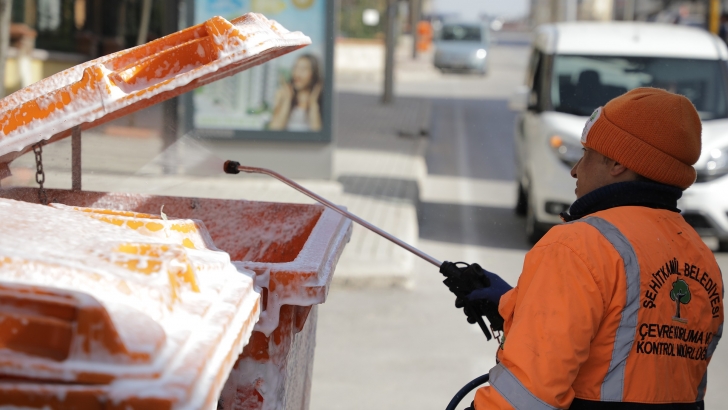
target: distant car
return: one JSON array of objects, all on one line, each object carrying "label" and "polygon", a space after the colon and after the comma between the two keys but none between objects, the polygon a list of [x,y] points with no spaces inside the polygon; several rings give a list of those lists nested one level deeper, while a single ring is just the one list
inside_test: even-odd
[{"label": "distant car", "polygon": [[434,63],[435,67],[441,70],[464,70],[477,72],[483,75],[487,73],[488,68],[489,32],[487,26],[481,23],[449,22],[444,22],[436,33]]},{"label": "distant car", "polygon": [[695,166],[698,173],[697,182],[684,193],[678,205],[684,217],[712,247],[728,250],[728,127],[728,48],[719,38],[703,30],[684,26],[632,22],[596,23],[548,24],[537,29],[525,85],[514,94],[510,102],[511,108],[519,111],[514,132],[519,193],[517,212],[526,216],[526,234],[532,242],[538,240],[549,227],[560,222],[559,213],[566,210],[575,199],[574,191],[575,183],[568,172],[582,155],[580,136],[588,116],[598,107],[633,88],[646,86],[662,88],[688,97],[698,110],[703,125],[701,157]]}]

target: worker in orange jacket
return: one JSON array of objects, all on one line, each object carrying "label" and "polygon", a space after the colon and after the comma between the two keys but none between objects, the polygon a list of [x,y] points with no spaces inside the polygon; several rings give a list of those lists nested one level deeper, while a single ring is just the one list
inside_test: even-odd
[{"label": "worker in orange jacket", "polygon": [[492,323],[502,320],[504,331],[497,357],[498,364],[490,371],[490,386],[479,388],[474,401],[475,410],[510,409],[702,409],[707,380],[707,367],[722,334],[724,316],[722,275],[713,254],[681,216],[676,202],[696,178],[695,164],[701,153],[701,122],[696,110],[687,98],[658,89],[640,87],[610,101],[591,115],[581,136],[585,154],[570,172],[576,180],[576,200],[562,217],[566,223],[553,228],[528,252],[517,286],[513,289],[494,273],[485,272],[492,286],[474,291],[457,302],[469,312],[484,306],[497,306],[500,317],[489,316]]}]

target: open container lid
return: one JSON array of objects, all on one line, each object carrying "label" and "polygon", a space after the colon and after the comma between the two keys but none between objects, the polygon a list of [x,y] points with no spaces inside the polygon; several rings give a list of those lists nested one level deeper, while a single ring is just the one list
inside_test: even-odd
[{"label": "open container lid", "polygon": [[70,135],[74,126],[88,129],[171,98],[196,88],[234,74],[310,44],[310,38],[299,32],[290,32],[274,21],[255,13],[249,13],[230,21],[218,16],[207,21],[143,45],[111,54],[67,69],[18,91],[0,101],[0,167],[9,163],[42,141],[52,142]]}]

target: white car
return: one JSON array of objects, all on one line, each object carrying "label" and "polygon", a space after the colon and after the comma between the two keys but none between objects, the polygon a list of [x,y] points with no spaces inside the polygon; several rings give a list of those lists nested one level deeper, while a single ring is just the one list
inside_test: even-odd
[{"label": "white car", "polygon": [[688,97],[699,111],[703,126],[701,157],[696,165],[698,176],[696,183],[685,192],[678,205],[687,221],[715,248],[728,249],[728,129],[728,48],[718,37],[697,28],[650,23],[621,22],[599,23],[578,22],[540,26],[536,32],[525,85],[516,91],[510,101],[511,109],[519,110],[514,133],[519,193],[517,212],[526,216],[526,233],[531,241],[537,241],[550,226],[560,223],[559,213],[566,210],[575,199],[575,180],[570,177],[570,170],[582,155],[580,136],[588,116],[598,107],[631,89],[645,86],[662,88]]},{"label": "white car", "polygon": [[490,37],[487,26],[481,22],[477,23],[459,22],[444,22],[436,31],[434,62],[435,67],[441,70],[470,70],[483,75],[487,74],[489,60],[487,56],[490,42]]}]

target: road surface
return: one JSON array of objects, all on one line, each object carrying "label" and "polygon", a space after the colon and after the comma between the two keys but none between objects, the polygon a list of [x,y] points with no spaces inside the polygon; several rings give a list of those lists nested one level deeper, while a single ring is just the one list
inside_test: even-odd
[{"label": "road surface", "polygon": [[[511,285],[516,283],[528,245],[524,236],[524,222],[511,211],[515,201],[512,131],[514,116],[507,108],[508,94],[523,81],[528,48],[521,45],[504,45],[492,48],[491,71],[487,77],[449,74],[443,75],[425,66],[413,64],[410,71],[400,71],[396,92],[398,96],[432,98],[429,147],[426,156],[428,174],[421,187],[418,209],[420,247],[429,254],[443,260],[478,262],[488,269],[501,274]],[[441,277],[436,268],[419,260],[413,289],[332,289],[327,302],[320,306],[311,408],[316,410],[341,409],[443,409],[457,390],[470,380],[486,372],[494,365],[495,342],[487,342],[477,326],[467,324],[462,312],[454,308],[454,299],[441,282]],[[722,386],[728,385],[728,343],[724,342],[718,349],[711,364],[706,408],[721,408],[728,400],[728,392]],[[340,84],[341,89],[351,93],[379,93],[379,84],[360,83]],[[728,255],[722,253],[719,258],[723,271],[728,271]]]}]

